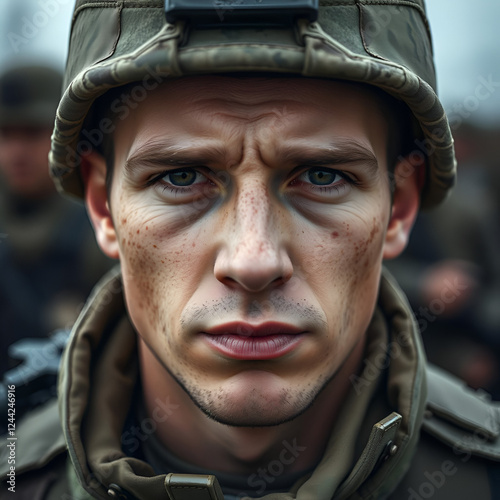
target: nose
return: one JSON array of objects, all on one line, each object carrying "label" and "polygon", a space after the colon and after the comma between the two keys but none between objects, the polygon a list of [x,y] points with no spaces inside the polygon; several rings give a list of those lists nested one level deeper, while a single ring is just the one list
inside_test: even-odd
[{"label": "nose", "polygon": [[278,208],[273,206],[266,186],[260,185],[246,187],[236,194],[236,200],[229,215],[224,222],[223,233],[225,237],[223,245],[217,255],[214,268],[215,277],[221,282],[232,288],[239,288],[251,292],[259,292],[271,287],[276,287],[287,282],[293,274],[293,266],[284,239]]}]

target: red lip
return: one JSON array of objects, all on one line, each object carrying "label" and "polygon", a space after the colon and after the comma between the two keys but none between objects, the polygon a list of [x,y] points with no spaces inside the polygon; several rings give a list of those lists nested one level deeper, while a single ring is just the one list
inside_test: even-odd
[{"label": "red lip", "polygon": [[277,358],[285,355],[298,346],[306,332],[292,325],[274,322],[269,322],[259,325],[255,325],[239,322],[233,322],[212,328],[202,333],[210,346],[224,356],[239,360],[265,360]]}]

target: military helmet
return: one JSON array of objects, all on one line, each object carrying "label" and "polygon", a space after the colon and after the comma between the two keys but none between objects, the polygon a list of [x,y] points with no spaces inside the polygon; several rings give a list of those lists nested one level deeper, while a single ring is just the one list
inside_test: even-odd
[{"label": "military helmet", "polygon": [[147,92],[167,79],[195,75],[243,72],[275,73],[358,82],[375,86],[406,104],[416,124],[412,155],[428,168],[422,195],[422,207],[431,207],[443,200],[456,178],[456,164],[452,138],[447,118],[437,97],[430,30],[423,0],[217,0],[77,0],[73,18],[63,95],[58,109],[49,160],[53,177],[60,190],[82,197],[84,190],[79,171],[80,156],[99,144],[115,128],[108,117],[90,125],[91,110],[106,101],[99,98],[111,89],[133,83],[130,93],[107,104],[117,117],[123,116],[147,96]]},{"label": "military helmet", "polygon": [[14,67],[4,72],[0,77],[0,126],[36,126],[49,127],[53,125],[57,106],[61,95],[62,75],[58,70],[47,66],[28,65]]}]

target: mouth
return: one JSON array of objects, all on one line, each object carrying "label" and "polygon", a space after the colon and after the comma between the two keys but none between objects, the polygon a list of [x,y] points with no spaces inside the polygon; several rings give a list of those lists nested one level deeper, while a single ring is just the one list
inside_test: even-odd
[{"label": "mouth", "polygon": [[281,357],[289,353],[300,344],[306,332],[294,326],[275,322],[269,322],[259,325],[255,325],[239,322],[235,322],[217,326],[201,333],[209,345],[219,353],[226,357],[239,360],[267,360]]}]

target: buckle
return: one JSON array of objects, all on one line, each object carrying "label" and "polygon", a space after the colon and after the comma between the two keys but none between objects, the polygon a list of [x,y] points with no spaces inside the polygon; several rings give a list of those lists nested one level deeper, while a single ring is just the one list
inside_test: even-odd
[{"label": "buckle", "polygon": [[224,500],[223,494],[217,479],[214,475],[181,474],[168,473],[165,479],[165,487],[169,500]]}]

